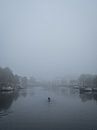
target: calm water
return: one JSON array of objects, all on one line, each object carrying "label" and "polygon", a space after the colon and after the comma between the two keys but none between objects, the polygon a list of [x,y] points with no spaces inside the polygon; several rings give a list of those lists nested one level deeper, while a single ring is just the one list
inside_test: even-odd
[{"label": "calm water", "polygon": [[[0,130],[97,130],[97,94],[95,93],[84,93],[80,94],[78,90],[69,89],[61,87],[59,88],[52,88],[36,87],[32,87],[34,88],[23,89],[18,92],[10,93],[0,93]],[[49,103],[47,99],[49,95],[51,98],[51,103],[50,101]]]}]

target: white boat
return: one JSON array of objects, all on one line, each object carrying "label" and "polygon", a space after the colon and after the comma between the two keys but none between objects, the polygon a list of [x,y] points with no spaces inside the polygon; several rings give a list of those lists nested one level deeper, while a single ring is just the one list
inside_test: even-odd
[{"label": "white boat", "polygon": [[4,85],[1,89],[1,91],[13,91],[14,89],[10,86],[6,87]]}]

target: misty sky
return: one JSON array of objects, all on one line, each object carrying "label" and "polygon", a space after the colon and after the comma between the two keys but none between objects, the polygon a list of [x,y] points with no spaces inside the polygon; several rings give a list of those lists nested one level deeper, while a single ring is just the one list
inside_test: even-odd
[{"label": "misty sky", "polygon": [[93,73],[97,73],[97,0],[0,0],[0,66],[3,67],[9,66],[13,71],[13,72],[21,75],[25,75],[29,76],[32,75],[40,79],[46,79],[59,76],[63,76],[68,74]]}]

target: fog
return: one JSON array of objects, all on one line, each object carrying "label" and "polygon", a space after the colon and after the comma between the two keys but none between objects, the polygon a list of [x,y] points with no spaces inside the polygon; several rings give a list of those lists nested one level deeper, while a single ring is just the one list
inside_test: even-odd
[{"label": "fog", "polygon": [[0,66],[4,67],[8,66],[14,71],[12,72],[22,75],[30,76],[32,75],[39,79],[51,79],[56,77],[60,77],[68,75],[78,75],[84,73],[89,73],[93,74],[97,73],[97,1],[95,0],[37,0],[0,0]]}]

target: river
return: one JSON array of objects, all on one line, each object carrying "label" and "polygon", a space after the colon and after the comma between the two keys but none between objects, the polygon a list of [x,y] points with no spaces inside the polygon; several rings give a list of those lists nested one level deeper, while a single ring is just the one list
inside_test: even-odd
[{"label": "river", "polygon": [[[41,86],[37,87],[32,87],[20,90],[17,92],[6,92],[0,93],[0,130],[97,130],[97,93],[79,93],[79,90],[67,88],[65,87],[44,87]],[[48,102],[48,101],[48,97],[50,97],[52,101]]]}]

